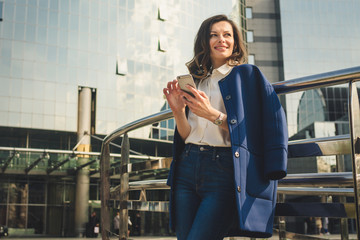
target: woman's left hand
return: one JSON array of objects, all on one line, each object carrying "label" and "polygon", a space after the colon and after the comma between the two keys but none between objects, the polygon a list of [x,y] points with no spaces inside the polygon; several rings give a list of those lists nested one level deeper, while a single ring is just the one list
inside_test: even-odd
[{"label": "woman's left hand", "polygon": [[[206,94],[202,91],[196,89],[188,85],[187,88],[191,91],[194,96],[195,97],[193,97],[189,94],[183,91],[182,90],[182,95],[185,99],[186,104],[192,112],[193,113],[198,116],[206,119],[214,123],[216,119],[220,116],[221,112],[217,110],[211,106],[210,101]],[[226,131],[229,131],[228,126],[227,124],[221,124],[220,123],[219,127]],[[227,115],[223,112],[223,122],[225,122],[226,123],[227,119]]]},{"label": "woman's left hand", "polygon": [[186,87],[193,93],[194,97],[193,97],[189,94],[185,92],[182,92],[182,94],[185,98],[186,100],[186,104],[192,112],[193,113],[198,116],[213,121],[219,116],[220,112],[215,109],[211,106],[210,101],[206,94],[202,91],[196,89],[188,85]]}]

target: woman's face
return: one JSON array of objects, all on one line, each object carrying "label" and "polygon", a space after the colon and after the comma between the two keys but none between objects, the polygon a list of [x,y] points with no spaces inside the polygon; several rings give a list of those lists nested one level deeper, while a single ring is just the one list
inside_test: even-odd
[{"label": "woman's face", "polygon": [[217,68],[221,66],[226,63],[227,58],[231,56],[233,52],[234,46],[233,28],[229,22],[225,21],[221,21],[212,25],[210,32],[210,38],[209,42],[210,48],[210,55],[211,61],[213,65],[213,68]]}]

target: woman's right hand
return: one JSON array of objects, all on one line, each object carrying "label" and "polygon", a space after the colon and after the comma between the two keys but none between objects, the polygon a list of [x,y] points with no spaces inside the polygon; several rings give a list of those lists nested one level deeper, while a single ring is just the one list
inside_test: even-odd
[{"label": "woman's right hand", "polygon": [[181,91],[182,91],[179,86],[177,80],[173,80],[173,81],[167,83],[167,88],[164,88],[163,91],[164,95],[165,95],[169,105],[175,116],[176,113],[177,114],[184,113],[186,104]]},{"label": "woman's right hand", "polygon": [[183,92],[180,88],[176,79],[171,82],[167,82],[167,88],[163,88],[163,92],[165,95],[169,105],[174,115],[174,116],[179,134],[184,141],[188,136],[190,134],[191,128],[188,122],[185,114],[186,100],[184,99]]}]

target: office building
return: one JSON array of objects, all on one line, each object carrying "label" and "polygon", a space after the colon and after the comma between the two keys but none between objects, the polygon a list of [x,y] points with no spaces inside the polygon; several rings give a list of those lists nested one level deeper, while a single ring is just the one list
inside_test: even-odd
[{"label": "office building", "polygon": [[[271,82],[287,80],[358,66],[360,62],[360,29],[358,24],[360,20],[358,12],[360,8],[360,2],[355,0],[316,0],[312,1],[294,0],[246,0],[246,10],[249,53],[255,64],[259,66]],[[290,140],[325,137],[345,134],[349,133],[347,101],[348,94],[346,85],[325,88],[289,94],[280,98],[286,111]],[[351,163],[350,156],[335,156],[289,159],[288,166],[289,173],[299,173],[341,171],[351,171]],[[287,218],[287,224],[292,231],[304,233],[303,223]],[[343,161],[343,169],[336,169],[336,161]],[[338,231],[335,223],[331,221],[334,231]],[[350,225],[349,229],[354,231],[354,226]]]},{"label": "office building", "polygon": [[[243,5],[242,1],[216,1],[110,0],[0,0],[0,147],[65,150],[100,151],[101,138],[125,124],[167,108],[162,92],[164,85],[176,76],[188,72],[184,64],[191,59],[195,34],[201,22],[213,14],[227,14],[240,23],[240,9]],[[99,192],[98,175],[99,161],[95,156],[84,160],[73,156],[65,164],[66,154],[42,154],[1,150],[0,223],[25,234],[78,235],[83,231],[89,201],[89,210],[99,209]],[[175,120],[169,120],[130,133],[132,149],[147,155],[169,155]],[[83,92],[89,113],[84,120],[80,120],[84,109],[80,106]],[[84,121],[90,122],[86,131],[79,131]],[[82,203],[75,201],[83,195]],[[115,147],[113,152],[120,153],[119,149]],[[77,210],[84,204],[86,209]],[[60,167],[58,163],[63,161],[64,165]],[[90,166],[85,166],[89,160]]]},{"label": "office building", "polygon": [[[262,69],[270,82],[277,82],[351,67],[358,66],[360,61],[360,47],[358,43],[360,39],[360,30],[358,26],[359,18],[357,12],[360,8],[360,1],[326,0],[311,1],[291,0],[258,1],[246,0],[247,22],[248,38],[249,53],[254,63]],[[287,95],[281,98],[287,117],[290,139],[308,125],[318,121],[340,121],[347,113],[347,108],[341,105],[347,97],[343,91],[331,89],[320,90],[326,94],[319,95],[317,91],[306,93],[301,92]],[[329,101],[336,102],[336,107],[326,109],[319,111],[318,107]],[[308,100],[310,105],[300,99],[309,99],[310,95],[312,100]],[[333,132],[332,135],[344,134],[340,132]]]},{"label": "office building", "polygon": [[[358,43],[360,38],[360,30],[357,24],[359,20],[357,12],[360,8],[360,3],[356,1],[348,1],[338,0],[322,1],[280,0],[268,1],[262,0],[258,1],[252,0],[246,0],[247,27],[250,39],[248,39],[249,53],[255,64],[261,68],[270,82],[277,82],[350,67],[358,66],[360,58],[360,47]],[[302,93],[287,96],[286,105],[290,137],[300,130],[297,121],[298,104]]]}]

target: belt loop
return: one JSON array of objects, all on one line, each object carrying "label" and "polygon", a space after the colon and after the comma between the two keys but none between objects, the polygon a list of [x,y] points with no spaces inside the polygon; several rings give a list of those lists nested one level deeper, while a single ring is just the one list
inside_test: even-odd
[{"label": "belt loop", "polygon": [[188,145],[187,143],[186,149],[186,153],[185,151],[187,157],[189,154],[189,152],[192,146],[193,145],[189,143]]},{"label": "belt loop", "polygon": [[216,159],[217,149],[218,148],[214,147],[213,148],[212,160],[215,161]]}]

